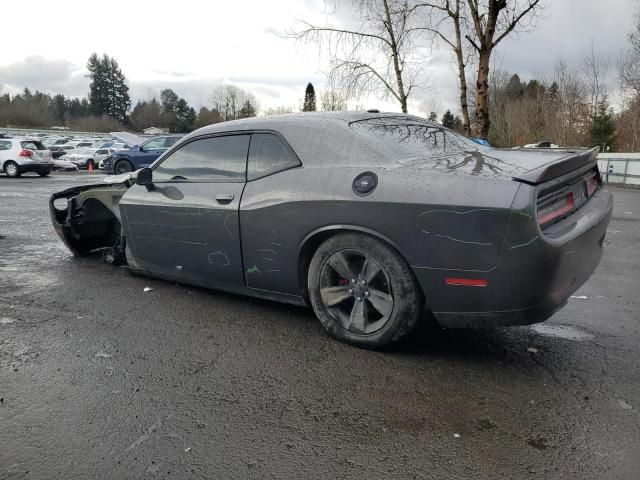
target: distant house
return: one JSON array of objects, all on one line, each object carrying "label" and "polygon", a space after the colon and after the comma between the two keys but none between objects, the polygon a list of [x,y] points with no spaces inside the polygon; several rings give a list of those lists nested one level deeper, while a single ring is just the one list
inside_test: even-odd
[{"label": "distant house", "polygon": [[168,133],[168,129],[164,128],[154,127],[150,127],[143,129],[144,136],[145,135],[157,135],[164,134]]}]

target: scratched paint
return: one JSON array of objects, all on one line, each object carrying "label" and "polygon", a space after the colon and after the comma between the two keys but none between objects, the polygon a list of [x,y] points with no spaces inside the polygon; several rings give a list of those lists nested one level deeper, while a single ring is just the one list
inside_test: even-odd
[{"label": "scratched paint", "polygon": [[208,258],[209,263],[222,266],[229,266],[230,262],[229,257],[225,254],[226,253],[219,251],[209,253]]}]

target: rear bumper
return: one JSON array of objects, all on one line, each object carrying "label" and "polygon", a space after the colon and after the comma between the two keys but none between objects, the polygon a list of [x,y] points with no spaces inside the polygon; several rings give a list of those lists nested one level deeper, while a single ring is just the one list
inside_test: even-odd
[{"label": "rear bumper", "polygon": [[19,165],[19,169],[21,173],[35,172],[38,173],[48,173],[53,170],[54,164],[52,163],[41,164],[33,163],[27,163]]},{"label": "rear bumper", "polygon": [[[613,205],[612,195],[602,188],[578,212],[564,220],[563,233],[553,238],[541,233],[525,200],[531,194],[525,185],[518,193],[510,217],[498,266],[491,271],[483,272],[440,271],[416,269],[416,275],[424,290],[430,307],[438,321],[445,327],[489,327],[530,324],[546,320],[566,304],[568,298],[587,281],[596,268],[602,255],[602,248]],[[487,280],[486,287],[475,287],[447,285],[444,278],[457,276]]]}]

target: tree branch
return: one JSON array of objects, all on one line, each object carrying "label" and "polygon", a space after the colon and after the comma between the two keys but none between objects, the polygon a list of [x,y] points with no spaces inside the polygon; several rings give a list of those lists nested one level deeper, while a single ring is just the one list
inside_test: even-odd
[{"label": "tree branch", "polygon": [[321,33],[325,32],[332,33],[347,35],[364,38],[370,38],[378,40],[383,42],[391,48],[391,43],[385,38],[381,36],[373,34],[342,29],[340,29],[329,27],[318,27],[304,22],[308,27],[307,29],[300,32],[293,33],[291,36],[297,39],[301,39],[313,33]]},{"label": "tree branch", "polygon": [[505,31],[494,41],[492,43],[491,47],[493,48],[501,42],[508,34],[512,32],[519,22],[530,12],[535,9],[540,2],[540,0],[530,0],[529,6],[525,9],[510,22],[507,27]]}]

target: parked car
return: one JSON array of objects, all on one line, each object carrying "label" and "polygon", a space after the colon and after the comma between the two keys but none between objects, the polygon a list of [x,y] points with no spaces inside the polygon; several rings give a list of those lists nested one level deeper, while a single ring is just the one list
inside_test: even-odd
[{"label": "parked car", "polygon": [[40,141],[14,138],[10,139],[0,139],[0,170],[10,177],[18,177],[27,172],[34,172],[41,176],[45,176],[49,175],[53,168],[53,161],[51,153]]},{"label": "parked car", "polygon": [[61,146],[57,145],[52,145],[47,147],[51,152],[53,157],[51,158],[56,159],[61,157],[67,153]]},{"label": "parked car", "polygon": [[537,143],[531,144],[527,144],[522,148],[559,148],[559,145],[557,145],[549,141],[542,141]]},{"label": "parked car", "polygon": [[69,154],[64,158],[75,164],[79,168],[88,168],[90,164],[93,168],[97,167],[99,162],[108,156],[110,153],[109,149],[105,148],[100,149],[84,148],[80,148]]},{"label": "parked car", "polygon": [[611,194],[602,188],[597,162],[597,149],[544,151],[495,149],[483,146],[434,122],[403,114],[330,112],[252,118],[212,125],[188,134],[147,168],[118,177],[107,177],[104,184],[69,188],[50,197],[50,211],[54,227],[68,247],[78,256],[100,251],[107,260],[126,263],[132,271],[173,281],[310,306],[326,329],[341,340],[375,349],[408,335],[426,311],[445,327],[504,326],[539,322],[551,317],[592,274],[600,259],[613,204]]},{"label": "parked car", "polygon": [[113,154],[104,160],[104,171],[108,174],[121,174],[139,169],[150,165],[163,153],[180,139],[183,135],[167,135],[152,138],[139,145],[136,145],[129,149],[118,151]]},{"label": "parked car", "polygon": [[53,169],[55,170],[66,171],[78,171],[78,167],[73,163],[63,158],[58,158],[53,160],[54,165]]}]

